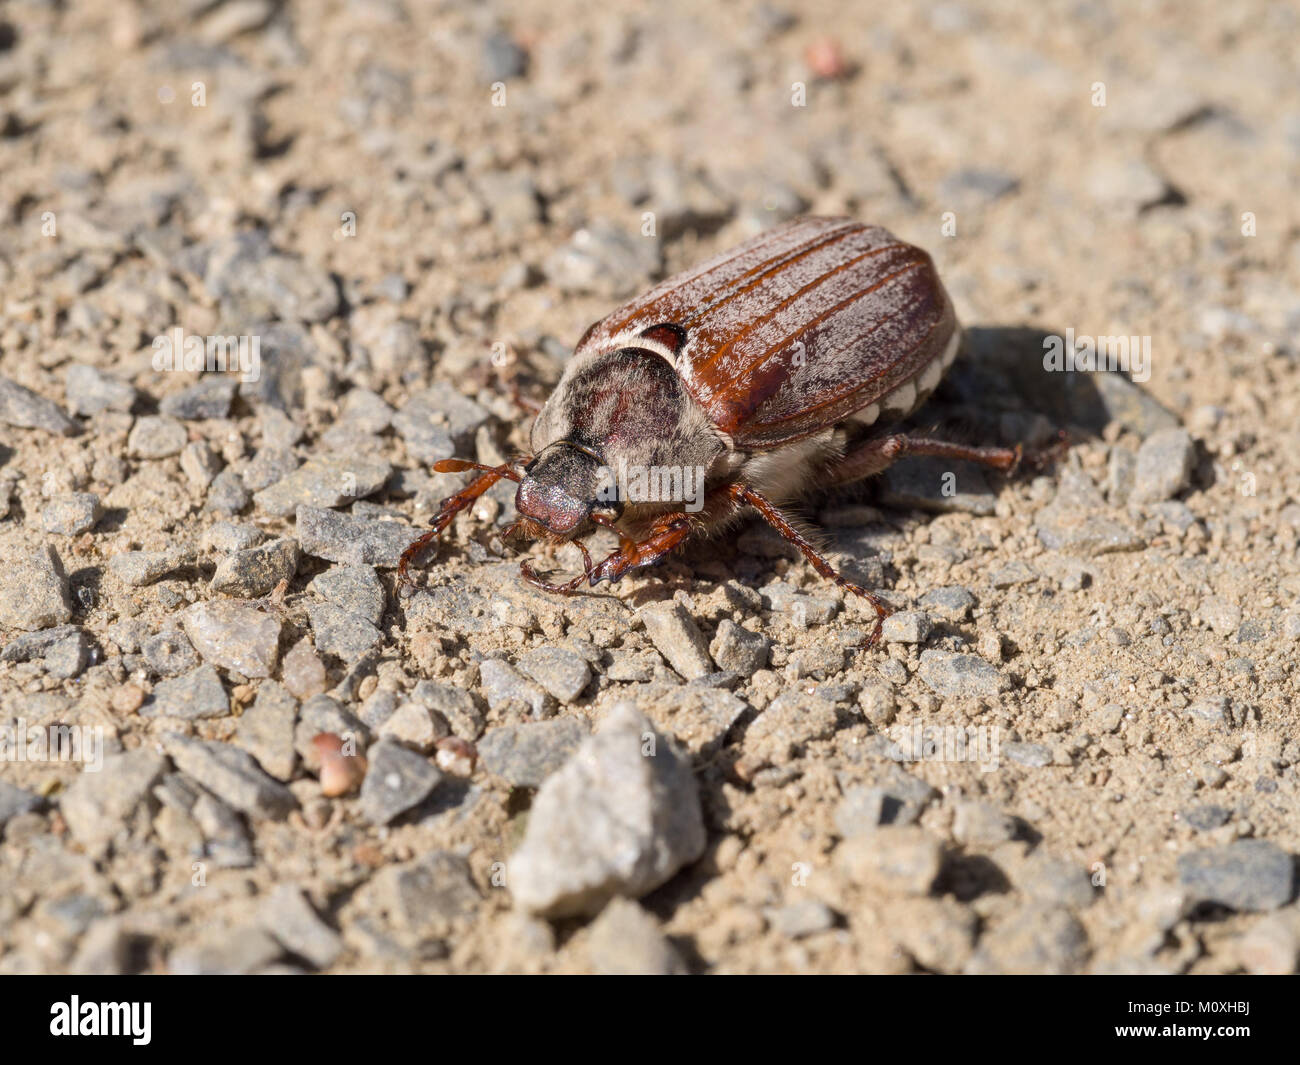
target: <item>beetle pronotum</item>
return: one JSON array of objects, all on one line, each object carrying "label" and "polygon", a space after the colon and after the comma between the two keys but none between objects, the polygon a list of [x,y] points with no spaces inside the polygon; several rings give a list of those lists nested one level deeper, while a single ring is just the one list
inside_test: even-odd
[{"label": "beetle pronotum", "polygon": [[[450,458],[434,464],[437,472],[481,471],[476,481],[444,500],[431,528],[402,555],[399,576],[406,582],[411,561],[462,511],[503,477],[518,483],[516,506],[520,519],[510,530],[554,542],[574,541],[603,525],[619,534],[619,548],[595,565],[583,544],[584,572],[566,583],[547,583],[523,561],[523,577],[544,590],[566,594],[657,561],[696,532],[712,532],[752,509],[801,551],[819,574],[869,602],[878,617],[869,643],[875,643],[889,608],[876,594],[840,576],[779,508],[782,504],[878,473],[906,453],[963,459],[1009,471],[1019,462],[1020,448],[968,446],[887,431],[928,398],[957,354],[961,329],[929,255],[882,229],[839,218],[806,218],[783,224],[653,288],[589,328],[531,428],[531,454],[495,467]],[[703,471],[703,492],[690,510],[680,500],[629,492],[627,471],[664,471]]]}]

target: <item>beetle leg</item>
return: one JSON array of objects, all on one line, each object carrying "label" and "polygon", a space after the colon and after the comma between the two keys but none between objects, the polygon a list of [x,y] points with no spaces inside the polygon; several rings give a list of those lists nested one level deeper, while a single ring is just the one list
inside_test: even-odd
[{"label": "beetle leg", "polygon": [[573,541],[582,553],[584,560],[584,573],[576,578],[561,584],[552,583],[544,580],[537,575],[527,560],[522,561],[520,565],[520,571],[525,580],[537,588],[551,593],[568,595],[574,593],[584,581],[590,580],[593,568],[592,560],[589,552],[584,544],[577,540]]},{"label": "beetle leg", "polygon": [[1014,470],[1020,463],[1023,451],[1021,444],[1012,448],[990,447],[978,447],[927,438],[896,434],[867,440],[828,467],[829,484],[850,483],[881,472],[906,455],[921,455],[969,461],[1008,471]]},{"label": "beetle leg", "polygon": [[465,509],[503,478],[518,482],[521,478],[510,463],[495,467],[459,460],[450,459],[434,463],[434,469],[438,472],[460,472],[471,469],[483,471],[482,475],[465,488],[443,500],[431,528],[410,545],[401,555],[398,570],[399,581],[409,587],[414,583],[409,574],[409,568],[429,544],[441,535],[459,512]]},{"label": "beetle leg", "polygon": [[657,519],[648,537],[640,542],[622,538],[621,546],[598,564],[588,578],[592,587],[604,580],[615,582],[627,571],[648,565],[658,561],[677,547],[691,534],[692,524],[690,517],[684,512],[672,512],[664,515]]},{"label": "beetle leg", "polygon": [[728,486],[728,492],[737,506],[747,505],[752,507],[789,542],[796,546],[817,572],[823,577],[850,592],[868,601],[876,613],[876,623],[865,645],[868,649],[880,640],[883,620],[894,611],[885,601],[868,590],[844,578],[830,564],[786,518],[782,512],[766,497],[742,483],[734,483]]}]

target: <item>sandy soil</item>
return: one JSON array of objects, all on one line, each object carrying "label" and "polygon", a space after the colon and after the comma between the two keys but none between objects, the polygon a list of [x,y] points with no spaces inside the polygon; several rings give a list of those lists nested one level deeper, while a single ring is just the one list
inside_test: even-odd
[{"label": "sandy soil", "polygon": [[[0,555],[0,727],[0,971],[1294,972],[1300,952],[1296,640],[1300,639],[1300,445],[1297,13],[1285,4],[723,4],[334,2],[18,3],[0,9]],[[527,423],[510,394],[544,395],[586,326],[650,283],[792,216],[851,214],[931,250],[968,332],[965,350],[918,426],[974,443],[1071,441],[1058,463],[1009,478],[916,461],[801,512],[831,557],[901,609],[879,650],[857,651],[871,616],[754,525],[589,595],[558,600],[520,582],[516,558],[573,573],[580,556],[501,541],[514,504],[505,484],[459,520],[407,595],[395,585],[393,558],[459,482],[430,468],[449,453],[495,463],[525,445]],[[157,368],[155,342],[179,327],[188,336],[258,337],[258,379]],[[1132,378],[1045,366],[1054,336],[1134,338]],[[104,747],[102,766],[16,758],[14,740],[55,726]]]}]

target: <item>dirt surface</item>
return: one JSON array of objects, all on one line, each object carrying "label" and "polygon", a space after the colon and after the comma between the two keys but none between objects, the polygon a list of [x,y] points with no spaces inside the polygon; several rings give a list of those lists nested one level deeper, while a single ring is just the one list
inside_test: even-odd
[{"label": "dirt surface", "polygon": [[[0,552],[7,563],[0,594],[0,971],[1294,972],[1300,947],[1296,641],[1300,638],[1300,444],[1297,12],[1286,4],[630,4],[103,2],[0,7]],[[448,454],[495,464],[526,446],[526,419],[510,395],[543,396],[586,326],[656,280],[798,214],[850,214],[931,250],[968,333],[964,351],[918,426],[971,443],[1070,443],[1056,462],[1008,477],[916,460],[800,511],[834,561],[899,607],[878,650],[858,650],[873,617],[753,524],[588,595],[558,599],[520,581],[520,554],[546,572],[578,572],[581,555],[501,540],[514,504],[504,483],[458,520],[408,593],[395,583],[394,559],[464,478],[431,471]],[[161,338],[244,337],[257,373],[167,369]],[[1101,340],[1130,376],[1052,365],[1056,336]],[[52,727],[71,745],[62,761],[29,746]]]}]

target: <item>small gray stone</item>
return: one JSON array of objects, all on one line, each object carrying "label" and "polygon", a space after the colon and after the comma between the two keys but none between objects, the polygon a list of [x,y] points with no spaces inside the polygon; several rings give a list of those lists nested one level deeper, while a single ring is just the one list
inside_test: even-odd
[{"label": "small gray stone", "polygon": [[219,514],[234,515],[245,509],[253,498],[239,476],[235,471],[227,469],[216,475],[209,488],[205,505],[208,510]]},{"label": "small gray stone", "polygon": [[660,930],[655,918],[634,902],[620,897],[609,901],[588,929],[587,954],[593,971],[603,975],[679,975],[688,972],[685,963]]},{"label": "small gray stone", "polygon": [[25,662],[44,657],[53,646],[81,631],[75,625],[61,625],[52,628],[41,630],[18,637],[6,644],[0,654],[0,661],[9,662]]},{"label": "small gray stone", "polygon": [[1088,871],[1081,865],[1040,850],[1031,855],[1022,864],[1011,866],[1011,877],[1016,887],[1036,901],[1081,909],[1091,905],[1096,896]]},{"label": "small gray stone", "polygon": [[307,603],[307,611],[312,627],[315,646],[318,652],[335,656],[347,663],[358,662],[370,649],[383,642],[383,634],[367,620],[330,603]]},{"label": "small gray stone", "polygon": [[1154,433],[1143,442],[1138,451],[1131,499],[1136,502],[1158,502],[1170,499],[1189,486],[1195,462],[1195,446],[1190,435],[1184,429],[1166,429]]},{"label": "small gray stone", "polygon": [[641,684],[618,691],[618,697],[633,700],[638,710],[650,717],[661,730],[671,735],[694,755],[712,755],[721,746],[732,728],[750,708],[746,702],[731,692],[718,687],[704,686],[703,682],[687,685],[659,683]]},{"label": "small gray stone", "polygon": [[297,537],[305,553],[341,564],[378,566],[382,568],[395,568],[402,553],[419,534],[409,526],[399,522],[359,519],[330,510],[301,505],[296,513]]},{"label": "small gray stone", "polygon": [[901,508],[912,508],[939,513],[965,512],[980,515],[992,515],[996,506],[996,498],[982,469],[971,463],[925,457],[907,457],[893,464],[883,473],[884,487],[881,498],[888,505]]},{"label": "small gray stone", "polygon": [[386,606],[386,592],[373,567],[362,565],[333,567],[314,578],[308,587],[311,591],[346,611],[365,619],[375,626],[380,625]]},{"label": "small gray stone", "polygon": [[411,694],[411,698],[424,704],[430,709],[439,713],[448,721],[454,735],[471,742],[476,740],[482,735],[484,724],[483,716],[473,696],[465,690],[448,685],[426,680],[418,683]]},{"label": "small gray stone", "polygon": [[208,376],[180,392],[165,397],[158,406],[161,414],[184,420],[219,419],[228,417],[238,383],[233,377]]},{"label": "small gray stone", "polygon": [[1295,893],[1295,869],[1293,857],[1268,840],[1241,839],[1227,845],[1185,854],[1177,859],[1179,881],[1195,902],[1218,904],[1239,911],[1268,911],[1286,905]]},{"label": "small gray stone", "polygon": [[161,676],[175,676],[189,671],[200,665],[200,659],[185,633],[175,629],[166,629],[161,632],[145,639],[140,648],[146,663],[152,671]]},{"label": "small gray stone", "polygon": [[70,536],[75,536],[88,531],[95,525],[101,514],[100,497],[94,493],[76,492],[54,497],[42,511],[42,522],[44,530],[48,533]]},{"label": "small gray stone", "polygon": [[1020,185],[1018,178],[1003,171],[985,167],[964,167],[945,176],[940,182],[938,188],[939,199],[946,209],[965,210],[977,210],[1017,191]]},{"label": "small gray stone", "polygon": [[953,835],[958,842],[974,847],[989,847],[1013,839],[1017,831],[1015,819],[992,803],[974,800],[967,800],[956,804],[953,825]]},{"label": "small gray stone", "polygon": [[528,53],[509,34],[501,30],[494,30],[487,33],[482,42],[481,63],[482,73],[485,83],[504,82],[510,79],[521,77],[526,73],[528,65]]},{"label": "small gray stone", "polygon": [[929,638],[933,628],[931,621],[924,611],[910,610],[895,612],[885,619],[882,629],[882,638],[888,643],[922,644]]},{"label": "small gray stone", "polygon": [[566,764],[543,783],[533,803],[524,840],[508,863],[508,881],[516,903],[529,912],[551,917],[596,913],[614,896],[638,898],[669,880],[681,867],[694,861],[704,852],[706,838],[698,793],[689,764],[680,760],[667,741],[630,704],[622,703],[609,710],[597,733],[585,742]]},{"label": "small gray stone", "polygon": [[1052,753],[1049,747],[1043,744],[1014,741],[1003,741],[999,747],[1000,754],[1005,755],[1011,762],[1033,768],[1041,768],[1052,764]]},{"label": "small gray stone", "polygon": [[297,471],[302,464],[292,447],[280,447],[265,445],[259,448],[251,460],[239,470],[244,485],[248,490],[257,493],[284,480]]},{"label": "small gray stone", "polygon": [[761,633],[750,631],[725,618],[719,622],[713,641],[708,648],[710,656],[720,669],[748,677],[767,665],[771,641]]},{"label": "small gray stone", "polygon": [[381,738],[394,740],[425,755],[432,753],[438,740],[445,738],[450,733],[445,721],[420,702],[408,701],[399,705],[376,729]]},{"label": "small gray stone", "polygon": [[240,717],[235,741],[255,758],[261,767],[271,776],[287,783],[291,778],[297,761],[294,741],[298,706],[297,700],[281,685],[271,680],[264,680],[259,687],[255,700]]},{"label": "small gray stone", "polygon": [[423,463],[429,463],[449,457],[463,449],[473,449],[474,438],[479,428],[488,422],[490,414],[484,407],[445,384],[415,394],[392,418],[393,427],[402,438],[411,457]]},{"label": "small gray stone", "polygon": [[193,486],[200,489],[207,489],[222,469],[224,464],[221,458],[206,440],[191,441],[182,449],[179,462],[182,471]]},{"label": "small gray stone", "polygon": [[190,547],[176,547],[158,552],[134,551],[123,552],[109,558],[109,569],[117,578],[134,587],[146,586],[178,570],[192,566],[196,560],[196,553]]},{"label": "small gray stone", "polygon": [[210,585],[212,590],[227,595],[244,598],[255,598],[269,593],[283,580],[291,580],[296,572],[301,555],[297,542],[289,538],[281,538],[257,547],[236,551],[218,564]]},{"label": "small gray stone", "polygon": [[1229,810],[1221,806],[1213,804],[1202,804],[1183,811],[1181,819],[1196,831],[1211,831],[1227,823],[1231,815]]},{"label": "small gray stone", "polygon": [[227,743],[195,739],[174,733],[165,733],[162,738],[164,748],[180,770],[240,812],[256,819],[283,820],[298,804],[290,790],[264,772],[251,755]]},{"label": "small gray stone", "polygon": [[96,855],[102,853],[116,834],[128,826],[139,805],[147,800],[154,785],[167,771],[167,759],[145,746],[134,750],[106,756],[99,771],[83,770],[59,801],[59,807],[73,837]]},{"label": "small gray stone", "polygon": [[836,922],[836,915],[825,903],[815,899],[803,899],[791,904],[765,911],[772,928],[777,934],[793,939],[802,938],[832,929]]},{"label": "small gray stone", "polygon": [[384,461],[360,455],[354,455],[346,459],[329,457],[312,459],[280,481],[256,493],[253,500],[260,509],[275,516],[286,517],[295,513],[299,507],[328,508],[342,506],[376,492],[387,480],[391,473],[391,466]]},{"label": "small gray stone", "polygon": [[70,620],[72,613],[68,581],[60,558],[52,547],[46,546],[29,555],[23,555],[11,560],[4,579],[0,584],[0,626],[26,631],[32,631],[60,625]]},{"label": "small gray stone", "polygon": [[43,801],[39,795],[26,791],[0,779],[0,831],[12,817],[31,812],[39,808]]},{"label": "small gray stone", "polygon": [[70,364],[65,371],[65,394],[69,410],[74,415],[89,416],[104,410],[130,412],[138,393],[129,383],[89,365],[81,364]]},{"label": "small gray stone", "polygon": [[380,740],[368,751],[369,767],[361,788],[360,801],[363,816],[374,825],[386,825],[427,798],[442,780],[442,773],[424,757],[391,740]]},{"label": "small gray stone", "polygon": [[592,677],[590,666],[583,658],[574,652],[554,647],[541,647],[526,652],[517,658],[516,667],[524,674],[541,685],[562,704],[568,704],[577,699],[586,688]]},{"label": "small gray stone", "polygon": [[37,428],[56,435],[71,436],[78,432],[78,426],[60,406],[6,377],[0,376],[0,423],[20,428]]},{"label": "small gray stone", "polygon": [[259,919],[264,928],[290,952],[305,959],[317,969],[326,969],[342,954],[344,947],[341,937],[320,918],[299,888],[291,884],[282,883],[276,885],[260,910]]},{"label": "small gray stone", "polygon": [[995,696],[1011,687],[1010,680],[989,663],[974,655],[932,650],[927,650],[921,653],[919,676],[936,694],[950,696],[985,697]]},{"label": "small gray stone", "polygon": [[574,718],[560,718],[553,720],[498,727],[489,731],[477,745],[480,760],[486,769],[515,787],[538,788],[546,778],[561,768],[588,736],[588,729]]},{"label": "small gray stone", "polygon": [[508,663],[499,659],[485,659],[479,666],[481,683],[489,705],[494,711],[508,709],[512,703],[518,705],[533,718],[544,718],[552,715],[555,708],[554,700],[541,686],[527,679]]},{"label": "small gray stone", "polygon": [[188,441],[188,432],[182,423],[168,416],[146,416],[138,419],[128,436],[127,443],[128,454],[132,457],[150,460],[162,459],[179,454]]},{"label": "small gray stone", "polygon": [[951,622],[962,622],[969,619],[976,600],[972,592],[964,586],[959,585],[934,589],[924,594],[919,600],[919,604],[930,614]]},{"label": "small gray stone", "polygon": [[201,541],[201,547],[205,550],[228,554],[253,548],[267,540],[266,533],[254,525],[225,521],[214,523],[204,531]]},{"label": "small gray stone", "polygon": [[237,600],[215,600],[193,604],[182,615],[182,623],[189,639],[204,660],[253,678],[271,676],[278,660],[282,623],[278,617],[258,609],[255,604]]},{"label": "small gray stone", "polygon": [[472,916],[482,899],[474,884],[467,861],[458,855],[440,849],[407,864],[387,867],[374,877],[374,888],[383,900],[385,909],[392,915],[399,930],[418,942],[448,935],[454,926]]},{"label": "small gray stone", "polygon": [[140,715],[147,718],[168,717],[191,720],[222,717],[229,713],[229,700],[218,673],[211,665],[203,665],[185,674],[159,682],[139,710]]},{"label": "small gray stone", "polygon": [[891,826],[881,826],[873,833],[856,835],[844,840],[834,851],[835,866],[852,882],[888,895],[927,895],[939,873],[942,863],[942,848],[937,840],[918,826]]},{"label": "small gray stone", "polygon": [[709,655],[708,644],[693,618],[681,603],[674,602],[654,603],[641,608],[638,613],[654,646],[680,675],[689,680],[697,679],[714,671],[714,664]]}]

